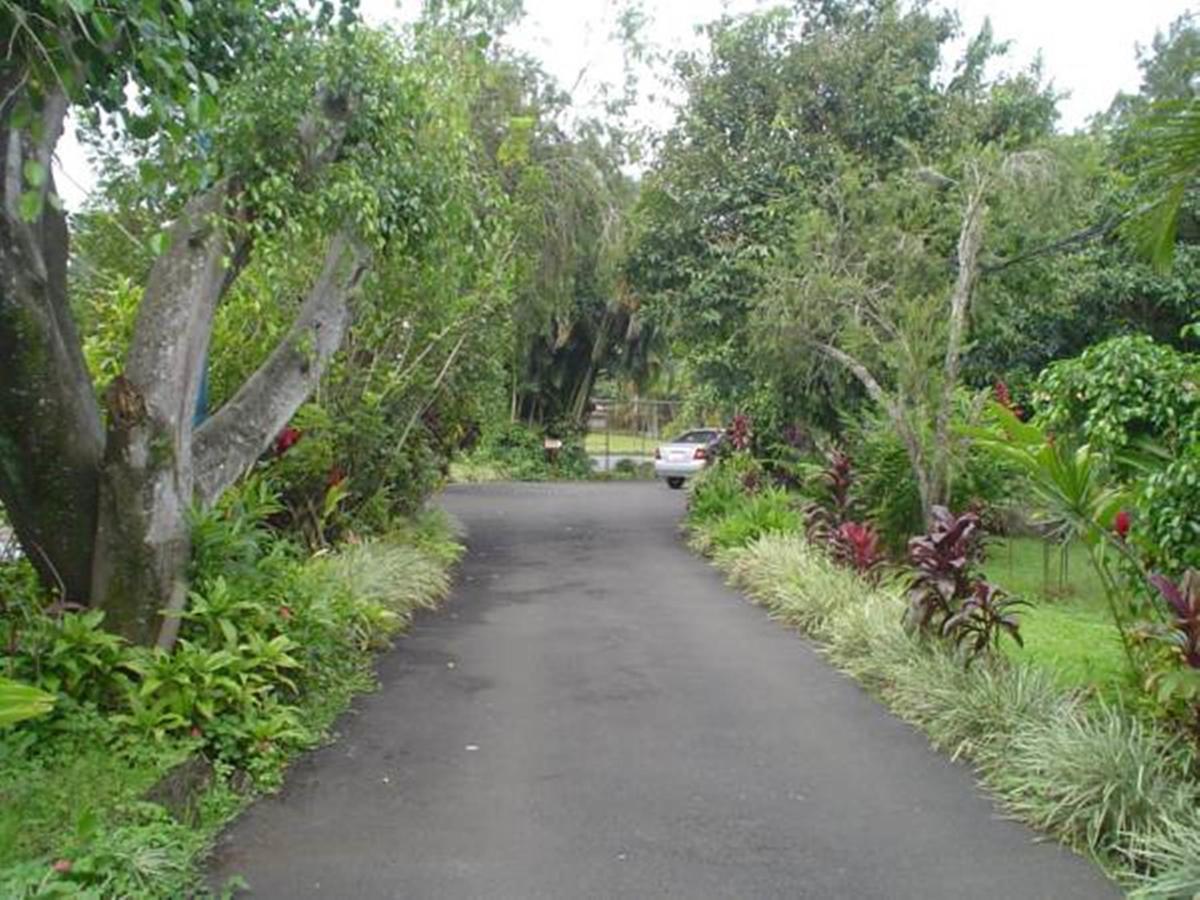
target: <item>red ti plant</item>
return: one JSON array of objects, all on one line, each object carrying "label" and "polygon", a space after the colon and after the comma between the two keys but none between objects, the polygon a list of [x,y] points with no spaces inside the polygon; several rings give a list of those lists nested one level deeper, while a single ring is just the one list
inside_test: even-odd
[{"label": "red ti plant", "polygon": [[733,417],[727,433],[728,441],[736,451],[744,451],[749,449],[752,436],[749,417],[744,414],[738,414]]},{"label": "red ti plant", "polygon": [[855,571],[872,582],[877,581],[885,558],[881,550],[879,533],[869,524],[848,521],[841,524],[830,537],[830,551],[835,561]]},{"label": "red ti plant", "polygon": [[942,627],[942,634],[952,638],[957,646],[966,648],[968,667],[972,660],[989,649],[998,649],[1000,636],[1006,633],[1022,647],[1024,643],[1019,630],[1019,623],[1012,611],[1017,607],[1030,605],[1025,600],[1007,595],[1003,590],[985,580],[974,581],[972,592],[956,613],[946,620]]},{"label": "red ti plant", "polygon": [[1011,610],[1025,603],[975,575],[973,570],[982,557],[982,532],[979,515],[969,511],[956,516],[944,507],[934,507],[932,524],[927,534],[911,538],[908,552],[914,571],[909,580],[907,594],[909,603],[904,622],[910,629],[950,638],[958,647],[967,650],[967,665],[976,657],[997,646],[1002,635],[1007,634],[1021,644],[1019,625]]},{"label": "red ti plant", "polygon": [[1151,629],[1150,636],[1167,652],[1162,665],[1154,666],[1147,680],[1147,684],[1167,710],[1187,720],[1200,739],[1200,571],[1189,569],[1178,583],[1159,574],[1150,577],[1150,581],[1170,608],[1171,620],[1164,626]]},{"label": "red ti plant", "polygon": [[907,593],[909,605],[905,620],[908,625],[922,631],[940,630],[972,593],[972,568],[982,554],[979,516],[971,511],[957,516],[944,507],[933,507],[931,527],[927,533],[910,539],[908,549],[914,572],[909,581]]},{"label": "red ti plant", "polygon": [[853,473],[851,459],[840,450],[834,449],[828,454],[826,467],[819,475],[824,498],[809,505],[806,510],[806,535],[812,543],[828,543],[843,523],[850,521],[852,500],[850,494],[853,481]]}]

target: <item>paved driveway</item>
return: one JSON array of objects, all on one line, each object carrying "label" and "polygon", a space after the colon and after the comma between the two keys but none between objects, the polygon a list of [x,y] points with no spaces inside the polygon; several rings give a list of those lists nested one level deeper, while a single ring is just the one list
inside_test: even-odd
[{"label": "paved driveway", "polygon": [[256,804],[223,838],[212,871],[217,880],[240,871],[260,897],[403,898],[926,898],[1096,898],[1117,894],[1092,865],[998,815],[964,768],[929,750],[926,740],[825,664],[809,646],[723,586],[717,572],[685,550],[676,531],[685,496],[650,482],[478,486],[449,489],[441,500],[469,529],[469,552],[447,608],[422,618],[380,665],[382,691],[363,698],[339,725],[340,739],[295,766],[281,795]]}]

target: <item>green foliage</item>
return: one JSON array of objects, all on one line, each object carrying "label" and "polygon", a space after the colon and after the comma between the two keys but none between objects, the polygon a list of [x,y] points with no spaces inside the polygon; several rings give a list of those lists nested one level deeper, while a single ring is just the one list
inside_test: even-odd
[{"label": "green foliage", "polygon": [[798,532],[803,529],[803,519],[791,495],[781,489],[770,487],[744,496],[739,504],[726,516],[716,521],[711,530],[711,545],[718,551],[745,546],[767,534],[782,534]]},{"label": "green foliage", "polygon": [[[879,531],[887,547],[895,556],[902,553],[910,536],[923,532],[924,524],[919,490],[906,448],[886,417],[877,410],[865,410],[846,429],[847,446],[855,464],[854,499]],[[971,444],[961,445],[951,460],[952,488],[951,508],[957,512],[973,509],[979,513],[990,528],[1016,491],[1020,475],[995,456]],[[971,411],[964,402],[954,421],[960,424],[970,420]]]},{"label": "green foliage", "polygon": [[[44,613],[37,590],[6,595],[7,667],[59,698],[52,712],[0,731],[0,892],[7,896],[44,896],[50,890],[99,896],[181,896],[196,884],[195,858],[216,826],[236,808],[225,785],[235,770],[261,788],[278,786],[285,765],[299,749],[312,746],[355,691],[371,686],[371,651],[384,647],[418,608],[432,606],[450,589],[447,569],[462,553],[452,523],[434,510],[392,523],[386,535],[307,558],[295,544],[269,527],[281,508],[265,480],[253,479],[225,494],[217,508],[194,520],[195,555],[190,572],[192,596],[174,653],[130,647],[102,629],[100,613]],[[219,775],[202,802],[200,827],[178,825],[142,795],[171,766],[197,751],[211,759]],[[61,858],[69,861],[63,872],[49,866]]]},{"label": "green foliage", "polygon": [[701,526],[727,517],[734,512],[745,496],[743,481],[746,471],[738,471],[749,465],[748,461],[740,463],[727,459],[717,465],[708,467],[692,478],[689,487],[688,520]]},{"label": "green foliage", "polygon": [[1178,456],[1147,473],[1135,487],[1136,519],[1132,539],[1142,554],[1149,568],[1172,573],[1200,567],[1200,442],[1194,440],[1181,450]]},{"label": "green foliage", "polygon": [[55,700],[54,695],[11,679],[0,676],[0,727],[45,715],[52,710]]},{"label": "green foliage", "polygon": [[1076,445],[1069,438],[1052,435],[1036,425],[1023,422],[1011,411],[994,401],[988,408],[990,426],[959,429],[981,449],[993,453],[1010,464],[1024,476],[1030,502],[1049,529],[1064,539],[1080,539],[1091,548],[1100,548],[1117,511],[1127,497],[1112,481],[1103,456],[1087,444]]},{"label": "green foliage", "polygon": [[1076,358],[1051,364],[1040,376],[1034,394],[1040,424],[1055,434],[1076,434],[1091,447],[1113,458],[1137,449],[1140,444],[1155,443],[1173,452],[1200,438],[1200,360],[1142,336],[1126,336],[1099,343]]},{"label": "green foliage", "polygon": [[[467,472],[485,473],[491,478],[530,481],[557,479],[580,479],[590,477],[592,472],[591,460],[586,451],[582,435],[575,433],[562,437],[563,446],[551,456],[543,442],[550,433],[518,423],[504,423],[485,430],[479,445],[466,456]],[[484,480],[477,477],[473,479],[469,475],[463,480]]]}]

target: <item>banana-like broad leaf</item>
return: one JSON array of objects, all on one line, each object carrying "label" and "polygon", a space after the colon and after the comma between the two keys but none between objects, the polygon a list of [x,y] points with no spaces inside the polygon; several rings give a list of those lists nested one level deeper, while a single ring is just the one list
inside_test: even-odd
[{"label": "banana-like broad leaf", "polygon": [[4,677],[0,677],[0,727],[47,714],[52,708],[55,702],[55,696],[51,694],[33,687]]}]

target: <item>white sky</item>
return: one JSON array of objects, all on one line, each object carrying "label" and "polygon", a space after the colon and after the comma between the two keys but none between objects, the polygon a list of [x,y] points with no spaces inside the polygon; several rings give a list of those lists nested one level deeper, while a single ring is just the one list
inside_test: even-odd
[{"label": "white sky", "polygon": [[[1069,131],[1083,126],[1090,115],[1105,109],[1119,90],[1134,91],[1140,82],[1135,47],[1149,44],[1157,30],[1165,30],[1174,19],[1195,6],[1190,0],[939,0],[934,4],[958,8],[967,35],[976,33],[986,16],[991,18],[997,38],[1013,40],[1007,68],[1023,67],[1041,51],[1046,77],[1069,96],[1060,103],[1060,128]],[[525,0],[527,16],[508,38],[509,43],[541,59],[545,68],[582,102],[596,97],[603,83],[619,84],[622,76],[621,48],[611,37],[618,7],[614,0]],[[668,51],[693,48],[701,44],[694,28],[726,11],[737,14],[774,5],[770,0],[643,0],[651,20],[643,37],[647,43]],[[69,208],[77,208],[94,178],[71,133],[60,144],[58,186]],[[415,0],[362,0],[363,13],[371,23],[398,22],[416,7]],[[643,124],[658,128],[671,124],[671,104],[660,95],[644,99],[634,115]],[[654,87],[643,78],[642,89],[651,93]]]}]

